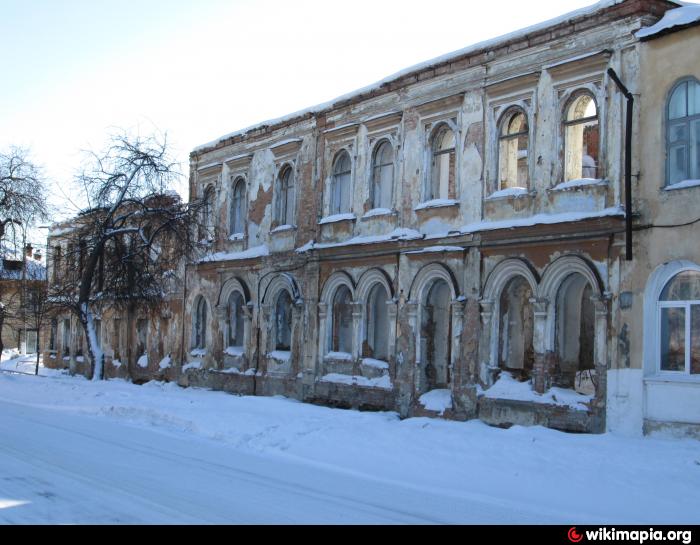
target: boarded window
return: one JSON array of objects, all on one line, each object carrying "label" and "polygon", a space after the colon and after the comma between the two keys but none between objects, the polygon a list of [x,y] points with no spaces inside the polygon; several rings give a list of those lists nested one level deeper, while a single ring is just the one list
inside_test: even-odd
[{"label": "boarded window", "polygon": [[282,290],[277,298],[275,308],[275,350],[284,351],[291,351],[291,346],[292,309],[292,301],[290,295],[286,290]]},{"label": "boarded window", "polygon": [[228,303],[228,317],[229,321],[228,328],[228,346],[240,348],[244,346],[244,302],[243,297],[240,292],[235,291],[229,296]]}]

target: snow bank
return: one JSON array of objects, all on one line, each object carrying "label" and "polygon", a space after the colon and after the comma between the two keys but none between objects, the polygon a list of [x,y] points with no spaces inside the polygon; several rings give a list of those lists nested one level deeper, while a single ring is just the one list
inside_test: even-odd
[{"label": "snow bank", "polygon": [[541,395],[537,393],[533,390],[531,381],[523,382],[517,381],[510,373],[502,372],[497,382],[490,388],[484,392],[484,396],[491,399],[505,399],[569,407],[576,410],[588,410],[588,405],[593,399],[593,397],[580,394],[573,390],[554,387]]},{"label": "snow bank", "polygon": [[443,415],[445,411],[452,408],[452,395],[450,389],[437,389],[424,393],[419,399],[419,403],[424,406],[425,409],[432,411],[438,412],[439,415]]},{"label": "snow bank", "polygon": [[661,19],[655,24],[649,27],[644,28],[638,31],[635,35],[638,39],[644,39],[659,35],[670,31],[675,27],[681,27],[700,22],[700,5],[696,4],[686,4],[681,7],[667,11]]}]

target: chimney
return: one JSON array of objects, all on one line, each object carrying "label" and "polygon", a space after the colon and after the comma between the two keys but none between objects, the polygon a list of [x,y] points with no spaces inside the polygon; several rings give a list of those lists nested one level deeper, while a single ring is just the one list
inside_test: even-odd
[{"label": "chimney", "polygon": [[26,257],[31,259],[33,254],[33,246],[29,243],[28,243],[25,248],[25,253]]}]

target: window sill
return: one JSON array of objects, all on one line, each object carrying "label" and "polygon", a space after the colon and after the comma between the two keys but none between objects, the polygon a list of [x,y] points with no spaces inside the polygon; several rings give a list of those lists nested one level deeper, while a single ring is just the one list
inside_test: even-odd
[{"label": "window sill", "polygon": [[224,350],[224,355],[226,356],[239,358],[245,356],[245,352],[243,348],[241,347],[229,347]]},{"label": "window sill", "polygon": [[678,375],[668,374],[657,374],[648,376],[644,378],[644,383],[661,384],[679,384],[696,385],[700,386],[700,375],[690,375],[683,373],[679,373]]},{"label": "window sill", "polygon": [[376,218],[394,217],[398,215],[398,213],[396,210],[383,208],[376,208],[369,211],[362,216],[361,220],[363,221],[370,220]]},{"label": "window sill", "polygon": [[525,188],[516,187],[497,191],[488,196],[484,198],[484,201],[513,200],[513,199],[528,198],[534,197],[536,194],[536,190],[529,191]]},{"label": "window sill", "polygon": [[436,208],[459,207],[459,201],[455,199],[435,199],[430,201],[424,202],[418,205],[413,208],[414,211],[418,211]]},{"label": "window sill", "polygon": [[352,213],[340,213],[342,214],[337,214],[325,217],[321,219],[318,223],[318,225],[322,225],[336,223],[346,221],[356,221],[357,217]]},{"label": "window sill", "polygon": [[246,237],[244,233],[234,233],[236,234],[231,234],[228,238],[229,241],[241,241],[245,240]]},{"label": "window sill", "polygon": [[670,184],[663,188],[664,191],[672,191],[692,188],[700,186],[700,180],[683,180],[685,181],[678,182],[674,184]]},{"label": "window sill", "polygon": [[328,352],[324,357],[324,362],[337,362],[350,363],[354,360],[352,354],[343,352]]},{"label": "window sill", "polygon": [[291,358],[291,351],[284,351],[276,350],[267,354],[267,358],[270,359],[277,361],[275,362],[285,363],[289,362]]},{"label": "window sill", "polygon": [[282,225],[275,228],[270,231],[270,234],[275,234],[286,233],[297,230],[297,225]]},{"label": "window sill", "polygon": [[593,187],[608,187],[608,180],[602,179],[582,178],[584,179],[576,179],[563,182],[546,190],[550,192],[573,191],[584,190]]}]

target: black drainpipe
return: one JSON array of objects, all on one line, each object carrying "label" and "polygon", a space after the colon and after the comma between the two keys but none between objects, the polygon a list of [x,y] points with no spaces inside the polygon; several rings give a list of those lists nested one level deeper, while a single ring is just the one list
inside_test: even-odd
[{"label": "black drainpipe", "polygon": [[634,98],[627,88],[621,81],[613,68],[608,68],[607,72],[619,89],[627,99],[626,116],[625,157],[625,210],[626,226],[626,260],[629,261],[633,260],[632,253],[632,185],[631,181],[632,157],[632,140],[633,112]]}]

